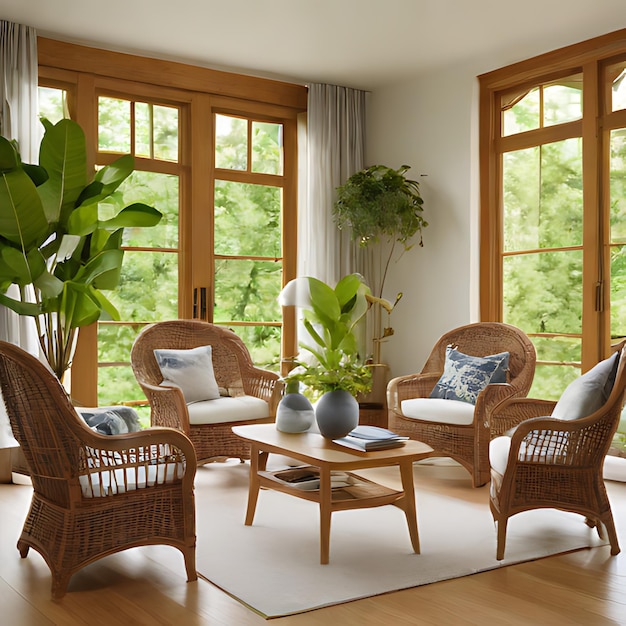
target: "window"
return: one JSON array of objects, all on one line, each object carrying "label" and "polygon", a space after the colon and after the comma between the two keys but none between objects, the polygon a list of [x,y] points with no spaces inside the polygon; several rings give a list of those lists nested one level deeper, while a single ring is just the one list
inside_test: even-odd
[{"label": "window", "polygon": [[481,317],[510,323],[523,329],[531,338],[537,350],[538,361],[532,395],[557,399],[570,381],[606,355],[610,343],[626,334],[626,281],[624,212],[626,208],[623,159],[626,155],[626,88],[622,86],[626,56],[614,56],[620,47],[626,53],[626,35],[622,31],[481,76],[481,242]]},{"label": "window", "polygon": [[282,242],[280,226],[283,213],[283,124],[216,113],[214,117],[215,139],[214,223],[215,227],[213,320],[217,323],[230,325],[250,348],[254,361],[276,370],[280,354],[281,332],[277,322],[282,314],[277,299],[282,286]]},{"label": "window", "polygon": [[228,326],[243,337],[258,365],[278,370],[284,337],[295,337],[294,320],[282,318],[276,299],[283,284],[295,276],[296,188],[296,118],[306,107],[306,88],[66,44],[40,38],[40,109],[52,122],[69,113],[83,128],[95,169],[111,162],[121,154],[133,153],[136,169],[109,204],[100,204],[100,213],[113,213],[136,199],[157,207],[164,215],[158,227],[125,231],[124,258],[119,288],[108,295],[120,312],[120,321],[101,320],[93,327],[81,329],[71,380],[73,397],[84,405],[128,403],[145,401],[130,369],[129,352],[135,337],[146,324],[163,319],[197,318]]}]

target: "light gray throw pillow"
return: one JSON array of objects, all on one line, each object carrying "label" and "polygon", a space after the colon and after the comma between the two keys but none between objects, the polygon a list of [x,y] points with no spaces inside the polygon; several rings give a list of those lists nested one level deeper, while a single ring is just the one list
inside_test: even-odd
[{"label": "light gray throw pillow", "polygon": [[617,352],[600,362],[590,370],[572,382],[565,390],[553,410],[551,417],[566,420],[580,419],[590,415],[601,407],[609,397],[615,377],[619,355]]},{"label": "light gray throw pillow", "polygon": [[183,393],[186,403],[217,399],[221,395],[215,378],[212,360],[212,346],[202,346],[197,348],[182,350],[161,349],[153,350],[163,377],[161,385],[179,387]]}]

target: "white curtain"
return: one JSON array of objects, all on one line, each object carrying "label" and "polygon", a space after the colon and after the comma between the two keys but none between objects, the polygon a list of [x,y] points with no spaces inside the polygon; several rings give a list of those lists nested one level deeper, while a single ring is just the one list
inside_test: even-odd
[{"label": "white curtain", "polygon": [[298,251],[298,274],[313,276],[333,286],[344,275],[357,271],[366,276],[368,272],[365,252],[350,240],[350,233],[338,229],[333,220],[332,211],[336,196],[335,189],[346,181],[349,176],[364,168],[365,134],[365,92],[338,86],[322,84],[310,84],[308,93],[306,197],[300,213]]},{"label": "white curtain", "polygon": [[[18,142],[23,162],[37,163],[41,132],[38,117],[38,104],[37,91],[38,85],[37,40],[35,28],[0,20],[0,135]],[[33,318],[20,316],[0,304],[0,339],[16,344],[34,355],[39,356],[39,343]],[[0,401],[0,448],[10,447],[18,445],[11,434],[4,403]],[[19,291],[16,286],[11,286],[8,295],[19,299]]]}]

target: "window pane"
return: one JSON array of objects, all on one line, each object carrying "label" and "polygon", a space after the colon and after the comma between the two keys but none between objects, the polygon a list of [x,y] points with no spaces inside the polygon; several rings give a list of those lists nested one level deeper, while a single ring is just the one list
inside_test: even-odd
[{"label": "window pane", "polygon": [[582,329],[582,250],[570,251],[547,252],[506,257],[503,260],[503,321],[521,328],[527,333],[567,333],[580,334]]},{"label": "window pane", "polygon": [[626,129],[619,129],[611,131],[610,148],[610,208],[611,242],[626,242]]},{"label": "window pane", "polygon": [[125,228],[123,239],[123,246],[140,247],[178,248],[179,181],[177,176],[141,171],[134,171],[118,189],[115,194],[99,205],[99,219],[108,219],[116,215],[124,207],[136,202],[140,202],[153,206],[162,213],[163,217],[157,226],[148,228]]},{"label": "window pane", "polygon": [[626,246],[615,246],[611,248],[611,283],[610,287],[611,337],[615,338],[626,336]]},{"label": "window pane", "polygon": [[[145,396],[137,383],[129,363],[131,347],[136,336],[141,329],[141,325],[133,325],[111,324],[100,322],[98,326],[98,361],[100,365],[98,373],[98,402],[100,406],[118,404],[122,402],[137,400],[145,400]],[[101,366],[108,363],[115,363],[119,365]]]},{"label": "window pane", "polygon": [[504,251],[515,251],[554,247],[574,246],[582,244],[582,222],[583,206],[582,183],[582,142],[578,137],[563,141],[503,154],[504,208]]},{"label": "window pane", "polygon": [[[146,401],[145,395],[137,382],[130,366],[101,366],[98,370],[98,406],[105,406],[117,405],[133,401]],[[149,426],[149,420],[140,420],[143,428]]]},{"label": "window pane", "polygon": [[99,96],[98,101],[98,149],[102,151],[119,152],[127,154],[131,152],[131,126],[130,122],[131,118],[131,105],[130,101]]},{"label": "window pane", "polygon": [[583,95],[582,82],[582,75],[577,75],[560,80],[556,83],[544,86],[543,93],[544,105],[544,126],[548,126],[577,120],[582,118],[582,99]]},{"label": "window pane", "polygon": [[138,102],[135,105],[135,148],[134,155],[151,159],[151,142],[152,130],[151,107],[148,103]]},{"label": "window pane", "polygon": [[280,327],[272,326],[235,326],[229,328],[241,338],[247,347],[251,355],[254,364],[258,367],[279,373],[280,369],[280,359],[281,331]]},{"label": "window pane", "polygon": [[277,300],[281,288],[282,272],[282,266],[281,262],[242,260],[222,260],[215,261],[215,300],[214,319],[216,323],[235,321],[277,321],[281,319],[281,310]]},{"label": "window pane", "polygon": [[125,251],[119,287],[113,292],[107,291],[106,295],[118,309],[121,319],[125,321],[155,321],[163,319],[174,319],[178,317],[178,253],[134,251]]},{"label": "window pane", "polygon": [[574,380],[580,376],[581,372],[579,368],[571,366],[562,366],[546,365],[537,363],[535,371],[535,376],[528,397],[535,398],[540,398],[548,400],[558,400],[567,386]]},{"label": "window pane", "polygon": [[282,194],[280,188],[261,185],[246,184],[224,181],[215,181],[215,253],[221,255],[281,257],[281,216]]},{"label": "window pane", "polygon": [[614,111],[626,109],[626,61],[623,61],[607,67],[606,76],[610,90],[610,110]]},{"label": "window pane", "polygon": [[537,355],[537,360],[553,364],[570,364],[574,363],[580,365],[582,356],[581,343],[581,339],[577,337],[551,336],[533,336],[532,341],[535,347]]},{"label": "window pane", "polygon": [[527,93],[517,94],[511,95],[507,100],[503,102],[502,125],[502,135],[505,136],[538,128],[540,124],[540,91],[538,87]]},{"label": "window pane", "polygon": [[178,162],[178,108],[158,105],[154,105],[153,110],[154,128],[153,132],[154,150],[154,158],[174,162]]},{"label": "window pane", "polygon": [[215,117],[215,132],[216,136],[215,151],[215,164],[217,168],[237,170],[247,170],[247,120],[218,114]]},{"label": "window pane", "polygon": [[67,92],[62,89],[43,87],[38,87],[39,115],[47,119],[53,124],[55,124],[62,119],[69,118],[69,114],[67,104]]},{"label": "window pane", "polygon": [[98,359],[99,363],[117,363],[130,364],[130,353],[133,342],[142,327],[140,324],[122,324],[115,322],[104,322],[100,321],[98,325]]},{"label": "window pane", "polygon": [[280,175],[283,173],[283,165],[282,124],[267,123],[259,122],[252,122],[252,171],[256,172]]}]

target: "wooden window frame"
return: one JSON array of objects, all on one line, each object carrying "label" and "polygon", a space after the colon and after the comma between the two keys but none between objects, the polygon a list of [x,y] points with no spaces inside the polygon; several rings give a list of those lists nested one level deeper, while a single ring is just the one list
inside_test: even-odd
[{"label": "wooden window frame", "polygon": [[[583,297],[582,366],[584,371],[608,354],[610,340],[610,332],[607,312],[609,303],[608,289],[603,289],[609,265],[608,227],[602,216],[606,214],[608,202],[608,167],[602,154],[608,130],[624,122],[626,112],[610,113],[601,110],[602,101],[601,86],[603,64],[626,53],[626,28],[608,34],[544,54],[479,76],[479,86],[480,248],[480,316],[483,321],[502,321],[502,280],[503,236],[500,156],[504,145],[507,149],[524,147],[524,143],[539,140],[544,143],[572,136],[581,136],[583,144],[583,201],[584,211],[583,234],[583,285],[597,283],[599,303],[589,296]],[[543,128],[514,136],[501,137],[500,120],[500,95],[515,89],[527,88],[577,72],[583,72],[583,120]]]},{"label": "wooden window frame", "polygon": [[[153,102],[180,105],[180,163],[176,166],[180,172],[181,206],[179,246],[180,250],[179,281],[181,292],[191,294],[195,285],[212,286],[213,277],[190,269],[201,265],[196,262],[200,248],[198,234],[204,230],[204,248],[207,233],[212,236],[212,222],[207,212],[199,212],[193,207],[212,206],[213,185],[206,185],[207,171],[213,181],[213,155],[205,148],[212,143],[212,111],[230,111],[240,115],[257,115],[286,124],[284,149],[285,167],[281,178],[284,183],[282,244],[284,284],[296,276],[297,206],[297,117],[307,109],[307,88],[301,85],[226,72],[175,62],[99,49],[38,37],[39,84],[67,89],[71,117],[81,125],[87,138],[87,160],[92,166],[116,157],[96,151],[98,94],[143,97]],[[81,404],[94,407],[97,403],[97,324],[81,329],[71,377],[72,397]],[[283,317],[282,355],[294,354],[296,349],[295,316],[288,314]],[[180,301],[179,316],[191,319],[193,312],[191,297]],[[193,230],[188,217],[195,210]],[[164,168],[171,169],[169,162]]]}]

